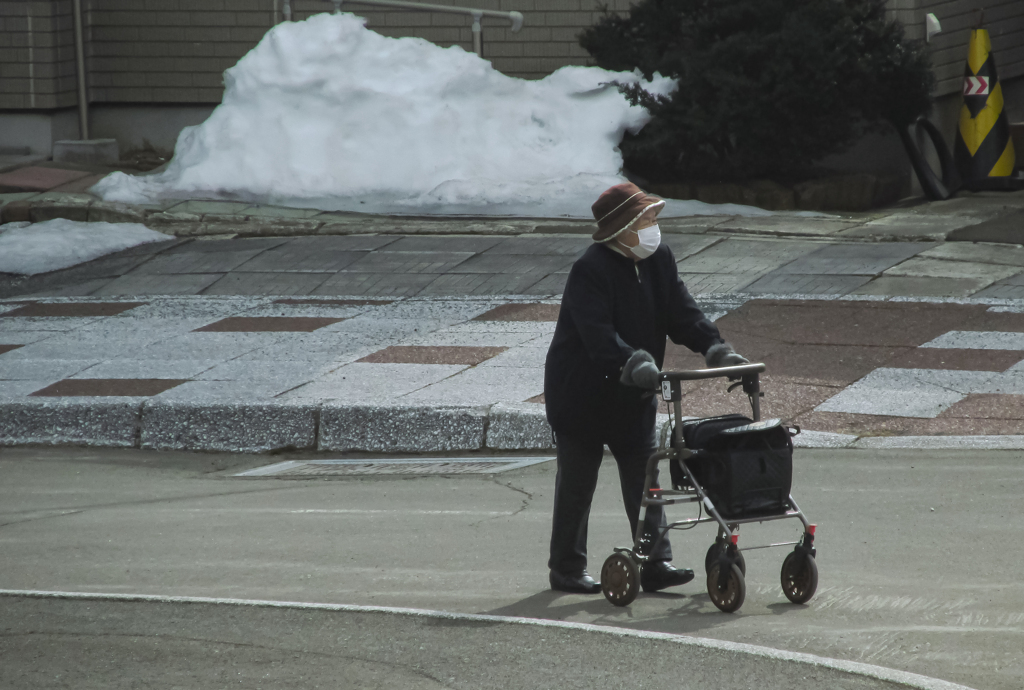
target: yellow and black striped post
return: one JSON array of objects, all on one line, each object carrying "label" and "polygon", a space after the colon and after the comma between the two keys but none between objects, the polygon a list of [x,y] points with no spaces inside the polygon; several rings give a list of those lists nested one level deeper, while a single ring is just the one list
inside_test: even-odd
[{"label": "yellow and black striped post", "polygon": [[965,189],[987,189],[1000,188],[1009,183],[1015,167],[1015,154],[1007,117],[1003,109],[1003,95],[998,79],[988,31],[976,28],[971,35],[963,91],[964,103],[961,110],[958,130],[955,143],[954,155]]}]

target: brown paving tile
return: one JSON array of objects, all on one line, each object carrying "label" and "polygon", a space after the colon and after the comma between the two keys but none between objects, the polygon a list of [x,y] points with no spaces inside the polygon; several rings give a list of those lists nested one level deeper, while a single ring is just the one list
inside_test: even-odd
[{"label": "brown paving tile", "polygon": [[561,305],[553,304],[527,303],[510,303],[496,307],[481,315],[476,317],[475,320],[484,321],[519,321],[552,322],[557,321]]},{"label": "brown paving tile", "polygon": [[889,302],[850,302],[766,300],[752,300],[716,322],[728,339],[732,340],[744,333],[785,343],[903,347],[918,346],[952,330],[971,330],[981,323],[987,307],[983,305],[968,305]]},{"label": "brown paving tile", "polygon": [[372,363],[444,364],[457,365],[476,365],[507,350],[506,347],[433,346],[391,346],[367,356],[357,361]]},{"label": "brown paving tile", "polygon": [[803,428],[809,430],[857,435],[903,435],[912,425],[913,419],[903,417],[812,411],[798,416],[793,421]]},{"label": "brown paving tile", "polygon": [[277,332],[312,332],[318,329],[345,320],[340,318],[310,317],[229,317],[197,329],[192,332],[237,332],[254,333]]},{"label": "brown paving tile", "polygon": [[0,174],[0,188],[5,188],[29,191],[45,191],[87,176],[88,172],[47,167],[30,166],[9,172]]},{"label": "brown paving tile", "polygon": [[1002,372],[1024,359],[1024,352],[1017,351],[928,348],[914,348],[901,352],[883,366],[895,368],[909,368],[978,371],[993,371]]},{"label": "brown paving tile", "polygon": [[113,396],[148,397],[156,395],[184,383],[188,380],[160,379],[65,379],[31,394],[32,396],[45,397],[88,396],[88,397]]},{"label": "brown paving tile", "polygon": [[72,193],[85,192],[99,182],[102,178],[106,176],[106,173],[89,175],[54,187],[49,191],[58,192]]},{"label": "brown paving tile", "polygon": [[[835,387],[798,384],[781,377],[761,376],[761,387],[764,394],[761,400],[761,418],[772,418],[793,419],[835,395],[840,390]],[[698,417],[705,417],[733,413],[750,414],[751,410],[747,397],[740,389],[728,393],[726,379],[713,379],[685,384],[682,405],[683,414]]]},{"label": "brown paving tile", "polygon": [[4,354],[4,353],[12,351],[24,346],[19,344],[14,345],[6,344],[0,344],[0,354]]},{"label": "brown paving tile", "polygon": [[148,303],[112,302],[107,303],[101,302],[65,302],[61,303],[29,303],[15,310],[0,314],[0,318],[7,317],[100,317],[117,315]]},{"label": "brown paving tile", "polygon": [[1000,394],[971,394],[941,413],[938,419],[956,418],[1024,420],[1024,395]]},{"label": "brown paving tile", "polygon": [[273,301],[273,304],[286,305],[303,305],[333,307],[334,306],[358,306],[385,305],[393,303],[395,300],[370,300],[348,299],[281,299]]},{"label": "brown paving tile", "polygon": [[959,330],[991,331],[1014,332],[1024,332],[1024,314],[1016,313],[988,312],[986,311],[976,319],[972,321],[970,328],[964,328]]},{"label": "brown paving tile", "polygon": [[937,418],[933,419],[913,419],[903,435],[926,436],[973,435],[1019,435],[1024,434],[1024,420],[1014,419],[978,419],[952,418]]}]

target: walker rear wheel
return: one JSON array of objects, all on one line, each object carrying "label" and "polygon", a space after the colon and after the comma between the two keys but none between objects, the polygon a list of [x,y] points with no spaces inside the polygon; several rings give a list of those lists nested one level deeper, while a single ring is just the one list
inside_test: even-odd
[{"label": "walker rear wheel", "polygon": [[720,578],[720,565],[716,561],[707,572],[707,586],[709,597],[716,607],[727,613],[736,612],[742,605],[745,598],[745,582],[743,574],[737,565],[733,564],[729,566],[730,570],[724,578]]},{"label": "walker rear wheel", "polygon": [[781,579],[783,592],[790,601],[796,604],[803,604],[810,600],[815,593],[818,581],[818,573],[814,557],[808,553],[798,550],[794,550],[785,558],[781,571]]},{"label": "walker rear wheel", "polygon": [[[724,547],[722,543],[717,541],[708,548],[705,560],[705,573],[709,572],[713,564],[717,562],[719,555]],[[745,577],[746,571],[745,560],[741,551],[737,551],[736,563]]]},{"label": "walker rear wheel", "polygon": [[639,569],[634,561],[628,555],[621,553],[614,553],[606,559],[601,572],[601,586],[606,599],[611,603],[617,606],[626,606],[633,602],[638,594],[640,586],[640,576]]}]

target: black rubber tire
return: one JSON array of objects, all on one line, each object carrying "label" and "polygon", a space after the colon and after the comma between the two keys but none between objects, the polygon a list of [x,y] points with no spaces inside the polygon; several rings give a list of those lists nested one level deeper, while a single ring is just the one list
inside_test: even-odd
[{"label": "black rubber tire", "polygon": [[[718,559],[719,554],[724,545],[716,541],[709,548],[706,554],[705,561],[705,573],[709,572],[712,566]],[[742,552],[737,552],[737,564],[745,577],[746,571],[745,560]]]},{"label": "black rubber tire", "polygon": [[818,582],[818,572],[814,557],[807,553],[796,550],[787,555],[781,570],[781,580],[783,592],[788,599],[795,604],[804,604],[812,598],[816,590]]},{"label": "black rubber tire", "polygon": [[[925,195],[932,200],[945,200],[951,197],[962,185],[953,157],[939,131],[929,120],[922,116],[905,128],[897,128],[906,152]],[[924,154],[917,145],[917,132],[919,128],[925,132],[935,148],[940,163],[941,179],[928,163]]]},{"label": "black rubber tire", "polygon": [[735,564],[730,566],[731,572],[728,574],[724,588],[719,586],[719,564],[715,563],[707,574],[707,587],[709,596],[713,604],[722,611],[728,613],[736,612],[742,605],[745,598],[745,582],[744,575]]},{"label": "black rubber tire", "polygon": [[604,596],[612,604],[618,606],[627,606],[635,600],[640,590],[640,571],[633,559],[623,553],[614,553],[606,559],[601,572],[601,585]]}]

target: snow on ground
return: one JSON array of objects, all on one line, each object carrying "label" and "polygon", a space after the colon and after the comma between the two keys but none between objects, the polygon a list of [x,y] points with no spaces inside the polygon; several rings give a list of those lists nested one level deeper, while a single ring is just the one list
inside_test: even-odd
[{"label": "snow on ground", "polygon": [[[651,118],[644,108],[630,106],[612,82],[638,82],[642,76],[587,67],[565,67],[539,81],[510,78],[493,69],[490,63],[458,47],[442,48],[420,38],[387,38],[364,27],[364,20],[351,14],[320,14],[303,21],[276,25],[237,65],[226,71],[224,100],[202,125],[186,128],[179,137],[173,159],[162,174],[134,177],[117,172],[101,180],[92,191],[108,201],[143,203],[170,198],[236,199],[277,205],[390,214],[495,215],[591,218],[590,207],[602,190],[621,181],[622,158],[617,146],[625,131],[637,132]],[[672,202],[662,215],[769,215],[769,211],[730,204],[728,208],[695,202]],[[665,95],[675,88],[674,80],[657,76],[644,88]]]},{"label": "snow on ground", "polygon": [[32,275],[63,269],[115,252],[147,243],[171,240],[173,237],[150,229],[140,224],[125,223],[81,222],[62,219],[56,219],[35,224],[13,223],[4,225],[0,237],[0,273]]}]

